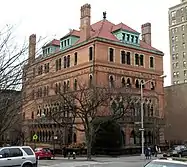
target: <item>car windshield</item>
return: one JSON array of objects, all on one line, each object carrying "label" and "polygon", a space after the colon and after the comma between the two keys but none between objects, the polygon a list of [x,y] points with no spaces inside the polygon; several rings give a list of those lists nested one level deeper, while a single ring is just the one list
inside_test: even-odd
[{"label": "car windshield", "polygon": [[154,162],[151,162],[144,167],[187,167],[187,163],[186,165],[184,164],[180,164],[169,162],[158,162],[152,161]]}]

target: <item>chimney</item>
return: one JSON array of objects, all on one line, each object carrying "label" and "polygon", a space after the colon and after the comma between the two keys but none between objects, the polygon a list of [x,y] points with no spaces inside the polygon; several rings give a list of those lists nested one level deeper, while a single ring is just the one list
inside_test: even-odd
[{"label": "chimney", "polygon": [[36,45],[36,34],[32,34],[31,36],[30,34],[29,41],[29,58],[28,63],[31,64],[33,63],[35,59]]},{"label": "chimney", "polygon": [[143,41],[148,44],[151,45],[151,23],[146,23],[141,26],[142,34],[142,41]]},{"label": "chimney", "polygon": [[86,4],[81,7],[81,11],[80,26],[80,40],[83,41],[84,41],[90,38],[90,32],[91,28],[90,26],[91,22],[90,24],[91,20],[91,6],[90,4]]}]

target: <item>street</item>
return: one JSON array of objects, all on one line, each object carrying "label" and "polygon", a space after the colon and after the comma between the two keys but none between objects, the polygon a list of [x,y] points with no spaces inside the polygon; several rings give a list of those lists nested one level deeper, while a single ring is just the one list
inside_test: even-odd
[{"label": "street", "polygon": [[[93,160],[91,161],[86,161],[85,158],[77,158],[76,160],[70,159],[70,160],[60,157],[58,157],[54,160],[39,160],[39,167],[77,167],[142,167],[151,160],[142,160],[141,161],[140,156],[131,156],[129,157],[119,157],[115,158],[111,157],[93,157]],[[154,159],[156,158],[151,158]]]}]

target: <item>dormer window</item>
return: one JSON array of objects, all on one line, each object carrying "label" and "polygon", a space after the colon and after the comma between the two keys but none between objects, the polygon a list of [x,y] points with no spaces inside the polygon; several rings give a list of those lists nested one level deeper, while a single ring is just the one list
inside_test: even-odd
[{"label": "dormer window", "polygon": [[67,40],[67,44],[69,47],[70,43],[70,40],[68,38]]},{"label": "dormer window", "polygon": [[122,40],[125,41],[125,33],[122,33]]},{"label": "dormer window", "polygon": [[134,37],[135,36],[131,35],[131,40],[132,44],[134,41]]},{"label": "dormer window", "polygon": [[131,35],[127,34],[127,41],[130,41],[130,36]]},{"label": "dormer window", "polygon": [[66,46],[66,39],[64,42],[65,48]]},{"label": "dormer window", "polygon": [[136,35],[135,39],[135,43],[138,43],[138,37]]}]

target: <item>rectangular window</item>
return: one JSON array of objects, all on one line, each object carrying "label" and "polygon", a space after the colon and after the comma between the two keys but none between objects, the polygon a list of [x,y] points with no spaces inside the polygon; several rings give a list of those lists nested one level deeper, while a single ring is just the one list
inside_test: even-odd
[{"label": "rectangular window", "polygon": [[134,35],[131,35],[131,41],[133,44],[134,40]]},{"label": "rectangular window", "polygon": [[175,41],[178,41],[178,36],[175,36]]},{"label": "rectangular window", "polygon": [[183,24],[181,29],[183,30],[181,31],[184,31],[184,27],[185,28]]},{"label": "rectangular window", "polygon": [[182,38],[184,41],[185,35],[185,34],[182,34]]},{"label": "rectangular window", "polygon": [[128,65],[132,64],[131,63],[131,61],[130,52],[127,52],[126,55],[126,60]]},{"label": "rectangular window", "polygon": [[187,70],[184,70],[184,76],[187,76]]},{"label": "rectangular window", "polygon": [[183,67],[186,67],[186,61],[183,61]]},{"label": "rectangular window", "polygon": [[140,66],[144,66],[144,55],[140,55]]},{"label": "rectangular window", "polygon": [[64,56],[64,68],[66,68],[66,62],[67,64],[66,60],[66,56]]},{"label": "rectangular window", "polygon": [[172,11],[171,14],[172,17],[175,17],[176,13],[176,11]]},{"label": "rectangular window", "polygon": [[135,43],[138,44],[138,38],[139,37],[135,36]]},{"label": "rectangular window", "polygon": [[68,38],[67,40],[67,44],[69,47],[70,43],[70,40]]},{"label": "rectangular window", "polygon": [[121,51],[121,64],[125,64],[125,51]]},{"label": "rectangular window", "polygon": [[90,47],[89,50],[89,61],[92,61],[93,59],[93,47]]},{"label": "rectangular window", "polygon": [[184,22],[184,16],[182,16],[181,19],[182,22]]},{"label": "rectangular window", "polygon": [[114,62],[114,49],[113,48],[109,48],[109,60],[110,62]]},{"label": "rectangular window", "polygon": [[43,65],[40,65],[38,68],[38,75],[42,75],[43,71]]},{"label": "rectangular window", "polygon": [[137,54],[135,54],[135,65],[139,65],[139,55]]},{"label": "rectangular window", "polygon": [[172,20],[172,23],[170,24],[175,25],[176,24],[176,20]]},{"label": "rectangular window", "polygon": [[178,52],[176,55],[176,60],[178,60]]},{"label": "rectangular window", "polygon": [[58,70],[61,70],[61,66],[62,62],[61,59],[62,58],[58,59]]},{"label": "rectangular window", "polygon": [[172,60],[175,60],[175,54],[172,54]]},{"label": "rectangular window", "polygon": [[130,36],[131,35],[127,34],[127,41],[130,41]]},{"label": "rectangular window", "polygon": [[75,52],[74,55],[74,65],[77,65],[77,52]]},{"label": "rectangular window", "polygon": [[67,58],[67,67],[70,67],[70,55],[68,55]]},{"label": "rectangular window", "polygon": [[56,71],[58,71],[58,67],[59,63],[58,65],[58,60],[57,58],[55,65],[56,63]]},{"label": "rectangular window", "polygon": [[44,66],[44,72],[47,73],[49,72],[49,63],[46,63]]},{"label": "rectangular window", "polygon": [[178,51],[178,45],[175,45],[175,50]]},{"label": "rectangular window", "polygon": [[183,58],[187,57],[186,56],[186,52],[183,52]]},{"label": "rectangular window", "polygon": [[183,45],[183,49],[187,48],[185,47],[185,43],[181,44]]},{"label": "rectangular window", "polygon": [[154,68],[154,57],[150,57],[150,68]]},{"label": "rectangular window", "polygon": [[125,41],[125,33],[122,33],[122,40]]}]

